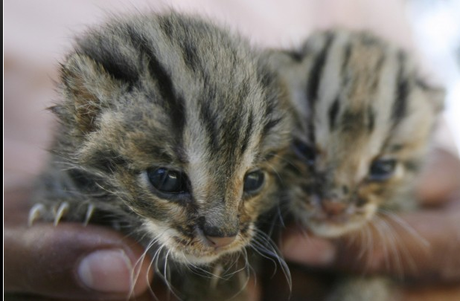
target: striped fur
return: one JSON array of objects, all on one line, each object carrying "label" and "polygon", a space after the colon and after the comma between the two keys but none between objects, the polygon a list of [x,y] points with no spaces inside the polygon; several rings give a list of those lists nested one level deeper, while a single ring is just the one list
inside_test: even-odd
[{"label": "striped fur", "polygon": [[[76,41],[75,48],[62,66],[62,79],[60,88],[64,100],[51,109],[60,119],[59,133],[52,150],[54,154],[49,168],[42,177],[41,185],[46,190],[35,201],[53,207],[66,200],[72,207],[67,218],[71,220],[83,220],[85,203],[92,203],[102,212],[116,215],[128,232],[134,232],[149,243],[154,240],[175,262],[207,265],[226,254],[238,252],[248,245],[256,234],[256,222],[261,214],[276,205],[277,173],[283,163],[280,159],[289,146],[291,128],[288,105],[275,74],[262,64],[246,42],[213,25],[195,18],[172,13],[163,15],[149,15],[120,18],[111,21],[102,27],[90,30]],[[181,199],[169,199],[154,191],[146,175],[147,169],[163,167],[181,171],[187,175],[191,194]],[[236,240],[227,246],[215,249],[206,242],[201,230],[203,226],[211,228],[221,236],[237,234]],[[245,174],[260,169],[266,177],[261,192],[249,194],[243,192]]]},{"label": "striped fur", "polygon": [[[295,139],[313,149],[316,155],[314,166],[308,166],[296,155],[292,158],[296,163],[292,171],[295,175],[292,203],[294,213],[301,213],[299,217],[317,234],[335,236],[356,228],[372,217],[379,206],[400,208],[412,206],[407,199],[426,152],[429,137],[438,114],[442,107],[443,91],[429,87],[422,80],[408,54],[369,33],[336,30],[318,33],[309,38],[297,55],[303,59],[293,58],[287,53],[276,54],[274,61],[278,64],[291,87],[294,104],[298,111]],[[385,181],[373,181],[369,179],[369,170],[372,162],[379,159],[393,159],[397,161],[396,171],[392,177]],[[346,204],[353,213],[342,217],[344,222],[328,221],[321,209],[322,200]]]},{"label": "striped fur", "polygon": [[[293,149],[288,160],[293,164],[287,168],[283,176],[287,182],[286,192],[289,197],[290,213],[317,236],[335,237],[359,230],[357,233],[382,210],[400,210],[414,208],[415,202],[412,191],[416,177],[422,165],[427,148],[429,137],[442,106],[444,91],[427,86],[421,78],[408,53],[367,32],[357,32],[341,30],[332,30],[315,34],[308,39],[299,51],[272,53],[272,63],[284,76],[292,92],[292,100],[297,112]],[[341,283],[338,295],[326,300],[387,300],[384,287],[389,287],[382,281],[382,290],[369,293],[369,290],[352,287],[351,281]],[[394,173],[386,179],[376,179],[371,176],[371,166],[379,160],[392,160],[396,162]]]}]

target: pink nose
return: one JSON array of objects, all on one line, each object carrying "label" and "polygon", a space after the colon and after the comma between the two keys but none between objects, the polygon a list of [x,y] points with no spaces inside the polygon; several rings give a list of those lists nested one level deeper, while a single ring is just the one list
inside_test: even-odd
[{"label": "pink nose", "polygon": [[217,248],[224,247],[231,244],[236,238],[236,236],[221,237],[205,236],[206,238],[212,246]]},{"label": "pink nose", "polygon": [[321,205],[324,211],[331,216],[338,215],[344,212],[347,207],[347,205],[345,203],[338,201],[326,199],[324,199],[321,201]]}]

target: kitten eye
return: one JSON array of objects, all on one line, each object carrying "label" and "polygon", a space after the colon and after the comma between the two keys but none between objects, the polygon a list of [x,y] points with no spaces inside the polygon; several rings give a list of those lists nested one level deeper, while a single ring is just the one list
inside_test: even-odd
[{"label": "kitten eye", "polygon": [[262,186],[264,182],[265,178],[264,174],[261,170],[257,170],[246,174],[244,181],[244,192],[253,193],[257,192]]},{"label": "kitten eye", "polygon": [[163,193],[176,194],[184,193],[188,191],[187,186],[187,178],[185,174],[181,172],[164,168],[148,169],[147,171],[148,179],[153,186],[158,190]]},{"label": "kitten eye", "polygon": [[309,165],[314,165],[314,164],[316,160],[316,153],[314,149],[313,148],[298,140],[294,140],[293,146],[296,154],[301,158]]},{"label": "kitten eye", "polygon": [[382,181],[386,180],[392,176],[394,172],[396,165],[396,160],[392,159],[382,159],[378,160],[375,160],[372,164],[369,171],[369,177],[371,180],[378,181]]}]

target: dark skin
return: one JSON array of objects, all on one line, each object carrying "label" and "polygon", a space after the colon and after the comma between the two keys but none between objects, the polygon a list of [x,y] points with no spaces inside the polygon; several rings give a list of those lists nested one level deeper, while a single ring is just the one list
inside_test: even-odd
[{"label": "dark skin", "polygon": [[[458,300],[460,296],[460,210],[460,161],[449,152],[439,151],[421,182],[419,192],[424,208],[417,212],[398,215],[401,219],[422,236],[430,245],[428,249],[420,248],[420,243],[409,231],[400,231],[397,248],[406,248],[417,268],[404,264],[398,267],[386,264],[382,249],[377,248],[372,252],[366,252],[367,265],[357,265],[356,253],[361,250],[359,245],[346,243],[347,238],[332,242],[327,240],[312,237],[305,239],[304,232],[296,228],[289,228],[285,233],[283,250],[287,261],[323,269],[337,269],[360,273],[380,273],[392,275],[403,275],[412,282],[403,288],[403,300]],[[123,235],[107,228],[90,225],[85,227],[79,224],[61,223],[57,228],[50,224],[38,222],[32,227],[27,227],[27,218],[29,207],[27,200],[31,189],[5,190],[5,288],[7,300],[12,298],[11,292],[16,294],[15,300],[28,299],[26,296],[17,298],[17,293],[39,295],[46,299],[50,297],[62,300],[72,299],[91,300],[101,299],[110,300],[126,300],[130,285],[123,284],[124,280],[129,281],[130,275],[126,267],[113,264],[108,266],[112,268],[110,274],[97,279],[105,279],[103,283],[94,284],[97,289],[88,287],[79,277],[79,266],[85,257],[99,250],[111,250],[118,254],[124,254],[133,265],[143,252],[142,247]],[[146,276],[150,260],[147,258],[141,265],[141,275],[135,285],[134,295],[138,296],[135,300],[154,300],[149,291]],[[154,288],[158,298],[162,301],[168,295],[160,288]],[[255,301],[257,298],[257,289],[253,289]],[[158,285],[158,281],[153,281],[154,285]]]}]

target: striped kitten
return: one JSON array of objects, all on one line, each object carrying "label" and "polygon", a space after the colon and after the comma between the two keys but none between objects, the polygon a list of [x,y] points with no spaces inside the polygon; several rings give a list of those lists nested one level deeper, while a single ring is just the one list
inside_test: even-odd
[{"label": "striped kitten", "polygon": [[[281,69],[292,92],[292,101],[298,113],[295,126],[293,150],[289,159],[292,164],[285,174],[290,210],[294,217],[316,235],[324,237],[336,237],[358,230],[389,212],[414,208],[416,203],[413,194],[413,186],[424,160],[429,138],[438,115],[442,107],[444,92],[426,85],[408,54],[369,33],[338,30],[317,33],[310,37],[298,52],[286,52],[276,55],[276,68]],[[347,287],[351,297],[341,297],[336,300],[378,300],[376,295],[371,293],[371,298],[366,297],[366,292],[353,292],[352,287]],[[355,279],[350,283],[361,283]]]},{"label": "striped kitten", "polygon": [[[58,223],[61,218],[72,221],[119,223],[123,230],[141,239],[154,257],[156,267],[162,272],[164,264],[174,270],[174,265],[210,267],[220,258],[223,265],[229,259],[226,255],[239,254],[258,233],[256,222],[261,215],[276,204],[277,181],[276,174],[282,163],[280,158],[289,147],[291,127],[287,117],[288,104],[273,73],[259,61],[246,42],[204,21],[174,13],[162,15],[144,15],[116,19],[99,28],[90,30],[76,41],[74,49],[62,66],[60,87],[63,101],[51,108],[60,121],[48,169],[42,174],[35,204],[30,213],[30,225],[38,218]],[[212,293],[187,287],[187,277],[197,277],[186,269],[178,280],[183,300],[215,300],[221,296],[218,291]],[[172,269],[167,276],[177,273]]]}]

